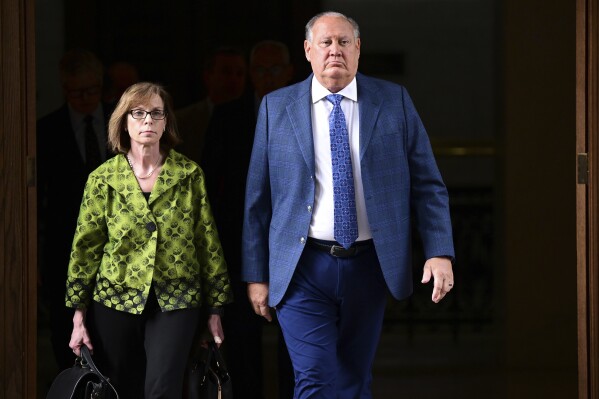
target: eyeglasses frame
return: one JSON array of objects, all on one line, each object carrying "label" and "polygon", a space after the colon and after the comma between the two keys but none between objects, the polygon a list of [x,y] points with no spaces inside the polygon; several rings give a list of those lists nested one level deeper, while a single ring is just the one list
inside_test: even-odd
[{"label": "eyeglasses frame", "polygon": [[[162,110],[156,110],[148,111],[139,109],[129,110],[128,114],[130,114],[133,119],[138,120],[145,120],[149,114],[151,118],[153,120],[163,120],[165,119],[167,115],[166,111]],[[152,116],[152,112],[158,112],[156,111],[164,113],[162,118],[156,118]],[[135,112],[144,112],[144,116],[141,118],[137,118],[132,114]]]}]

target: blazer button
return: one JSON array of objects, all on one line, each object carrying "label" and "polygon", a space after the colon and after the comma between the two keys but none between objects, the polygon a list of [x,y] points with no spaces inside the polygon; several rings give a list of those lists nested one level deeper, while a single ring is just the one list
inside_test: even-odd
[{"label": "blazer button", "polygon": [[303,244],[305,244],[306,241],[304,237],[301,237],[300,239],[300,243]]},{"label": "blazer button", "polygon": [[313,206],[309,205],[307,207],[308,212],[312,213],[310,212],[312,212],[312,207]]},{"label": "blazer button", "polygon": [[146,224],[146,229],[150,232],[154,232],[156,229],[156,224],[154,222],[150,222]]}]

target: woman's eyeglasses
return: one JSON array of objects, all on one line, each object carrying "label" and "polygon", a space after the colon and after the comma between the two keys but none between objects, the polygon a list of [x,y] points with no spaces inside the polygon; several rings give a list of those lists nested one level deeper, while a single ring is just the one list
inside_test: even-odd
[{"label": "woman's eyeglasses", "polygon": [[161,110],[146,111],[137,109],[138,110],[133,110],[129,112],[133,118],[138,120],[143,119],[145,119],[148,114],[149,114],[152,119],[155,120],[161,120],[165,119],[166,115],[165,111]]}]

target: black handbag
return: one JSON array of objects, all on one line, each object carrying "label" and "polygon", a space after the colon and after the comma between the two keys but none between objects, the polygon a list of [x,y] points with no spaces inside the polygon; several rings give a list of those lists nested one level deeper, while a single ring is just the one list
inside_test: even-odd
[{"label": "black handbag", "polygon": [[77,358],[74,366],[61,372],[54,380],[47,394],[46,399],[119,399],[117,392],[106,377],[98,370],[86,345],[81,346],[81,356]]},{"label": "black handbag", "polygon": [[192,358],[191,367],[188,368],[187,381],[187,399],[232,399],[233,395],[231,379],[222,356],[217,345],[213,342],[208,342],[208,348],[203,348]]}]

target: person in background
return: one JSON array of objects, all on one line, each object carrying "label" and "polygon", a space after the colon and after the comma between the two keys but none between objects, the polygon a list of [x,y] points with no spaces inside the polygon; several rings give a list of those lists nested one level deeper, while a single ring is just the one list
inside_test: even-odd
[{"label": "person in background", "polygon": [[388,291],[398,300],[412,294],[411,225],[415,226],[422,240],[425,257],[422,282],[433,280],[432,301],[438,303],[454,286],[452,263],[454,252],[447,191],[437,167],[426,131],[405,88],[393,83],[369,77],[357,72],[361,46],[359,27],[353,19],[335,11],[315,15],[306,25],[304,50],[314,72],[304,81],[267,94],[261,102],[247,182],[243,232],[242,277],[248,284],[248,294],[255,313],[271,321],[270,308],[274,307],[285,338],[295,373],[295,399],[314,398],[371,398],[371,370],[382,327]]},{"label": "person in background", "polygon": [[126,61],[117,61],[109,65],[106,72],[106,86],[103,92],[103,101],[114,104],[118,101],[125,90],[131,85],[140,81],[139,71],[135,65]]},{"label": "person in background", "polygon": [[64,54],[60,61],[59,70],[65,102],[60,108],[37,120],[37,181],[38,203],[38,229],[41,308],[47,307],[49,314],[51,344],[58,368],[62,370],[72,366],[75,359],[68,345],[72,315],[64,306],[64,282],[66,278],[70,250],[82,194],[88,174],[113,154],[107,147],[107,126],[112,107],[101,101],[103,78],[103,65],[93,52],[83,49],[71,49]]},{"label": "person in background", "polygon": [[206,89],[206,96],[201,101],[194,103],[176,111],[177,119],[182,142],[176,149],[196,162],[200,163],[203,150],[206,132],[215,106],[231,101],[240,97],[244,92],[246,85],[247,67],[245,58],[242,52],[232,47],[220,47],[208,55],[202,76],[204,85]]},{"label": "person in background", "polygon": [[[224,351],[232,379],[234,396],[249,399],[263,399],[262,337],[264,320],[254,313],[246,295],[247,285],[241,279],[241,240],[245,186],[256,122],[258,106],[264,95],[289,83],[294,75],[287,46],[282,41],[264,40],[255,44],[250,52],[249,71],[253,89],[240,98],[215,107],[206,136],[206,143],[202,157],[202,168],[206,174],[208,194],[214,206],[214,213],[228,263],[235,301],[225,307],[227,317],[223,320],[229,337]],[[293,397],[293,372],[283,338],[279,333],[278,344],[278,373],[279,397],[283,399]]]},{"label": "person in background", "polygon": [[250,79],[255,95],[255,115],[257,113],[260,102],[265,95],[290,83],[294,73],[294,69],[291,63],[289,51],[287,45],[279,41],[273,40],[264,40],[255,44],[250,53],[250,62],[249,69]]},{"label": "person in background", "polygon": [[74,310],[72,335],[68,346],[78,355],[82,344],[94,351],[99,368],[109,377],[122,398],[181,398],[186,365],[200,319],[200,305],[208,309],[208,331],[219,345],[224,339],[221,317],[223,306],[231,301],[231,289],[227,269],[206,191],[203,172],[197,164],[173,149],[179,140],[170,95],[159,85],[142,81],[129,87],[118,102],[109,122],[109,144],[117,155],[91,173],[86,183],[73,242],[67,278],[66,306]]}]

